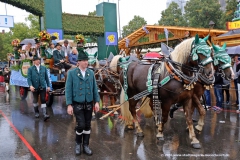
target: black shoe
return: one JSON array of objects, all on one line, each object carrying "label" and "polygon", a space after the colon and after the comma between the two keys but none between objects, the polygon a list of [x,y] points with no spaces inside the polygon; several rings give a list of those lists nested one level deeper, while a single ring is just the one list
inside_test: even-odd
[{"label": "black shoe", "polygon": [[174,111],[178,110],[178,106],[174,104],[170,109],[169,117],[170,116],[172,119],[173,117]]},{"label": "black shoe", "polygon": [[92,155],[92,151],[89,147],[88,145],[83,145],[83,153],[88,154],[86,155],[91,156]]},{"label": "black shoe", "polygon": [[34,108],[35,114],[35,118],[39,118],[39,113],[38,106],[37,106],[35,107]]},{"label": "black shoe", "polygon": [[75,151],[76,155],[81,155],[81,144],[76,143]]}]

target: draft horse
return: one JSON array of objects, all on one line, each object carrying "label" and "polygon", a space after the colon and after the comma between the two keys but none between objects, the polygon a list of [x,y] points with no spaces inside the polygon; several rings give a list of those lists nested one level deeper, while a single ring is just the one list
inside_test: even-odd
[{"label": "draft horse", "polygon": [[[222,77],[226,79],[227,80],[231,80],[234,73],[233,72],[231,66],[231,59],[229,55],[227,54],[226,49],[226,43],[221,47],[215,46],[213,43],[212,46],[214,53],[212,56],[214,61],[214,66],[215,70],[217,70],[221,73]],[[205,115],[205,111],[200,102],[200,99],[206,89],[210,90],[212,82],[208,79],[203,77],[200,75],[198,80],[195,86],[194,87],[194,93],[192,99],[193,103],[192,108],[192,113],[195,107],[199,110],[198,111],[200,116],[199,117],[198,123],[195,127],[198,131],[202,131],[203,128]]]},{"label": "draft horse", "polygon": [[[165,61],[160,63],[160,74],[157,78],[157,83],[160,84],[156,89],[158,93],[159,105],[154,107],[154,103],[152,95],[149,96],[151,109],[155,112],[154,114],[158,129],[157,138],[162,140],[163,136],[164,125],[168,119],[168,115],[171,105],[180,102],[184,107],[185,116],[189,130],[189,134],[193,148],[200,148],[201,146],[195,135],[192,120],[192,114],[191,110],[193,90],[192,89],[198,78],[198,72],[209,78],[212,77],[213,71],[211,53],[211,49],[206,43],[208,36],[203,39],[199,38],[197,34],[195,38],[187,39],[182,42],[171,52],[170,59],[166,58]],[[124,118],[126,128],[133,129],[133,122],[134,122],[137,135],[139,136],[143,136],[143,132],[137,120],[135,107],[139,100],[132,99],[132,97],[149,89],[149,85],[145,84],[150,81],[148,78],[150,65],[143,65],[137,62],[133,62],[126,66],[120,67],[124,59],[119,57],[118,61],[119,65],[113,64],[109,64],[111,65],[119,66],[114,69],[124,76],[120,76],[120,80],[125,90],[122,90],[120,99],[121,107],[121,113]],[[125,101],[127,96],[129,101]],[[160,113],[154,110],[160,110]],[[124,68],[127,72],[123,72]]]},{"label": "draft horse", "polygon": [[89,53],[87,54],[89,59],[88,61],[89,63],[89,68],[94,70],[95,74],[95,77],[98,85],[100,97],[101,100],[104,108],[108,105],[104,103],[104,96],[108,96],[110,99],[110,103],[111,105],[115,105],[118,97],[120,96],[121,86],[119,81],[118,74],[116,73],[111,72],[107,63],[104,65],[100,65],[100,64],[97,58],[97,52],[93,54]]}]

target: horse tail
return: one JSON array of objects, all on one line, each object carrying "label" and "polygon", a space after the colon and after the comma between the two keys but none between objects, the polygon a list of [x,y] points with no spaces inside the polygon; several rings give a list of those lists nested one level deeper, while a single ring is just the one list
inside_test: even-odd
[{"label": "horse tail", "polygon": [[141,112],[142,113],[143,113],[145,118],[151,118],[153,116],[153,112],[150,106],[150,98],[149,97],[146,97],[142,98],[142,103],[139,109]]},{"label": "horse tail", "polygon": [[125,101],[125,93],[123,87],[122,88],[120,96],[120,104],[122,104],[121,107],[121,111],[122,119],[125,124],[126,125],[131,124],[133,120],[133,118],[130,112],[129,107],[129,101]]}]

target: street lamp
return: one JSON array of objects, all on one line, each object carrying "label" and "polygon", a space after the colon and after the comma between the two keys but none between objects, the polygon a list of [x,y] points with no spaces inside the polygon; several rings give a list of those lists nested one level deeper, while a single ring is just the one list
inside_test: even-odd
[{"label": "street lamp", "polygon": [[215,23],[211,20],[209,23],[209,32],[210,34],[210,30],[214,28]]},{"label": "street lamp", "polygon": [[121,33],[120,24],[120,15],[119,4],[119,0],[118,1],[118,18],[119,24],[118,22],[119,26],[119,37],[121,37]]}]

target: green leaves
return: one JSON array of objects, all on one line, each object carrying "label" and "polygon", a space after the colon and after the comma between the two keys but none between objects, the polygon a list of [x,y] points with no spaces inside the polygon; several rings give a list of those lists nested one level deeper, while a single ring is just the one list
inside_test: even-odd
[{"label": "green leaves", "polygon": [[123,26],[122,37],[125,37],[132,33],[143,26],[147,24],[147,23],[144,18],[143,18],[139,16],[134,16],[134,18],[127,24],[129,25]]},{"label": "green leaves", "polygon": [[182,15],[181,9],[179,7],[177,3],[174,2],[169,5],[169,7],[165,10],[161,12],[162,16],[161,18],[158,22],[159,25],[170,26],[186,26],[187,24],[183,16]]},{"label": "green leaves", "polygon": [[64,34],[74,35],[78,34],[91,35],[96,36],[103,35],[104,33],[104,18],[102,17],[95,16],[77,15],[64,13],[62,14],[62,18]]}]

